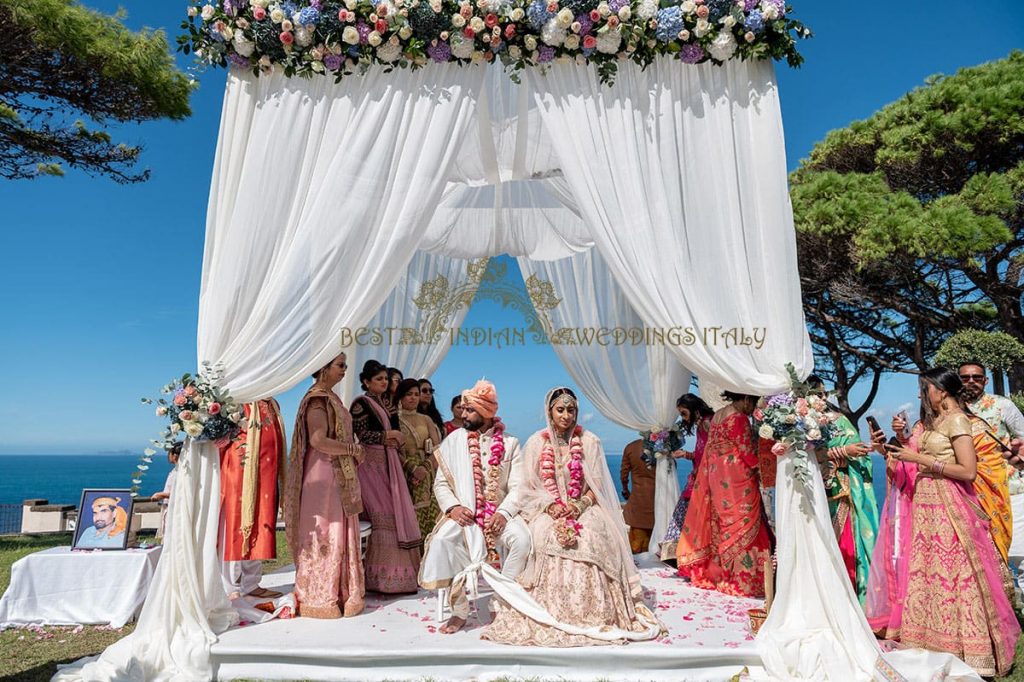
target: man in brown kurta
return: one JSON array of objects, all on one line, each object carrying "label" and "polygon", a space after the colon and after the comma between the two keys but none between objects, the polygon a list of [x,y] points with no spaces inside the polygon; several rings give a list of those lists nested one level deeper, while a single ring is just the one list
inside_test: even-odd
[{"label": "man in brown kurta", "polygon": [[[623,496],[627,501],[623,509],[625,522],[630,527],[629,538],[632,553],[647,552],[654,524],[655,470],[644,462],[641,456],[643,452],[643,440],[639,439],[628,444],[623,452],[620,475]],[[632,491],[628,486],[632,475]]]}]

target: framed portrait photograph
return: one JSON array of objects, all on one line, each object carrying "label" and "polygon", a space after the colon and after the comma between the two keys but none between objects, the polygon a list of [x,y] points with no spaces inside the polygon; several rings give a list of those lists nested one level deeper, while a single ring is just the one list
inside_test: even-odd
[{"label": "framed portrait photograph", "polygon": [[79,506],[73,545],[73,549],[125,550],[128,545],[132,519],[133,503],[130,489],[83,489]]}]

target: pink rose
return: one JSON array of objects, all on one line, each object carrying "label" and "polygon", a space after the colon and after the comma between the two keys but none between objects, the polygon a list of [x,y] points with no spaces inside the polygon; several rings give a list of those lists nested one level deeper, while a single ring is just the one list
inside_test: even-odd
[{"label": "pink rose", "polygon": [[266,10],[262,7],[257,6],[253,10],[253,16],[255,20],[260,21],[266,18]]},{"label": "pink rose", "polygon": [[709,12],[709,8],[703,5],[698,7],[697,12],[698,17],[704,19],[708,18]]},{"label": "pink rose", "polygon": [[590,18],[592,22],[596,22],[600,21],[601,17],[600,12],[596,9],[590,11]]},{"label": "pink rose", "polygon": [[596,37],[590,35],[586,35],[583,40],[583,45],[584,49],[592,49],[596,48],[597,41]]},{"label": "pink rose", "polygon": [[775,442],[771,449],[772,454],[777,457],[781,457],[786,453],[787,449],[786,445],[781,442]]},{"label": "pink rose", "polygon": [[193,412],[186,410],[179,413],[179,418],[183,421],[191,421],[193,418]]},{"label": "pink rose", "polygon": [[760,409],[755,409],[753,415],[756,420],[763,420],[764,414],[762,410]]},{"label": "pink rose", "polygon": [[214,415],[218,414],[221,410],[221,406],[218,402],[214,402],[210,404],[208,410],[209,414]]},{"label": "pink rose", "polygon": [[463,31],[464,36],[469,39],[475,39],[475,32],[470,26],[466,26]]},{"label": "pink rose", "polygon": [[386,32],[388,28],[387,22],[382,19],[378,19],[375,25],[375,29],[377,32],[382,34]]},{"label": "pink rose", "polygon": [[549,1],[546,8],[548,12],[553,14],[558,12],[559,7],[557,1]]},{"label": "pink rose", "polygon": [[178,406],[183,406],[186,402],[186,398],[184,394],[178,394],[173,400],[174,404]]},{"label": "pink rose", "polygon": [[515,33],[515,26],[512,24],[508,24],[505,28],[505,39],[509,40],[514,37]]},{"label": "pink rose", "polygon": [[382,3],[376,7],[376,13],[381,17],[386,17],[388,13],[388,8],[386,4]]},{"label": "pink rose", "polygon": [[612,15],[608,17],[607,22],[608,26],[614,29],[614,28],[618,26],[620,21],[617,15]]},{"label": "pink rose", "polygon": [[195,386],[190,384],[184,388],[184,392],[186,396],[195,396],[198,392]]},{"label": "pink rose", "polygon": [[281,42],[285,45],[289,45],[293,44],[294,40],[294,36],[291,32],[287,31],[282,31],[279,37]]},{"label": "pink rose", "polygon": [[473,13],[472,7],[468,5],[463,5],[460,10],[460,15],[467,20],[471,18]]}]

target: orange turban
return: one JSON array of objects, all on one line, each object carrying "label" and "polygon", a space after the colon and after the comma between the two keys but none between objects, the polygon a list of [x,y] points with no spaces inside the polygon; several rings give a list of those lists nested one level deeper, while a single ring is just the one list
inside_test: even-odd
[{"label": "orange turban", "polygon": [[467,389],[462,392],[462,399],[463,403],[471,407],[486,420],[494,417],[498,408],[497,396],[495,388],[491,382],[481,379],[476,383],[472,389]]}]

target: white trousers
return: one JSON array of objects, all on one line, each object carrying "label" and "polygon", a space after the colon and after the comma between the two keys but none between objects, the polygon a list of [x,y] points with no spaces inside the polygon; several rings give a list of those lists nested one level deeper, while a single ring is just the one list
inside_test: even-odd
[{"label": "white trousers", "polygon": [[243,596],[259,588],[262,577],[262,562],[257,560],[248,560],[246,561],[222,561],[222,579],[225,591],[229,595],[236,592]]}]

